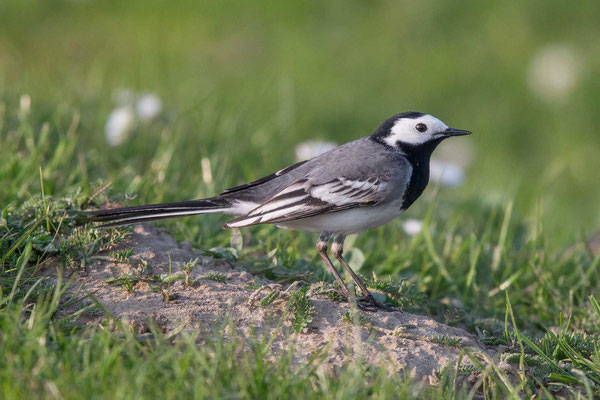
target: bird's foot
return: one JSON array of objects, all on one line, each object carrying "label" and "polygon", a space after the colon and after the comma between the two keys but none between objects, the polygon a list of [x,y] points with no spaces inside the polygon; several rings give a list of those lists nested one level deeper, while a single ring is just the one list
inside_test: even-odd
[{"label": "bird's foot", "polygon": [[387,312],[402,311],[396,307],[389,304],[385,304],[380,302],[374,298],[371,294],[369,294],[361,298],[357,299],[357,304],[358,308],[364,311],[375,312],[382,310]]}]

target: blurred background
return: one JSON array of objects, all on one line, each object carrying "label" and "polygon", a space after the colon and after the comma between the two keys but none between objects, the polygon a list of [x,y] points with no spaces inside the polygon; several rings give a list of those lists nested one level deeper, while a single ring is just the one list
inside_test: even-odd
[{"label": "blurred background", "polygon": [[[100,177],[113,182],[112,190],[139,193],[133,204],[188,199],[216,194],[225,188],[269,173],[328,144],[303,142],[310,140],[343,143],[369,134],[386,118],[400,111],[415,110],[431,113],[452,126],[474,131],[473,136],[444,143],[436,153],[435,183],[442,194],[430,187],[427,198],[410,213],[414,231],[436,192],[439,203],[476,200],[478,207],[493,207],[514,201],[514,212],[524,217],[541,215],[548,238],[563,243],[591,234],[600,224],[600,112],[600,48],[599,1],[581,1],[575,6],[559,1],[498,2],[428,0],[419,2],[377,1],[218,1],[183,1],[3,0],[0,4],[0,97],[3,128],[8,133],[26,118],[34,138],[45,133],[48,149],[66,134],[74,148],[67,168],[51,168],[59,151],[41,152],[30,161],[43,166],[46,189],[50,194],[63,192],[68,185],[88,185]],[[36,169],[29,180],[6,179],[0,184],[6,188],[18,183],[22,187],[0,193],[0,204],[24,200],[40,189]],[[215,222],[202,235],[221,235]],[[200,225],[199,217],[186,225]],[[3,168],[21,169],[17,164]]]}]

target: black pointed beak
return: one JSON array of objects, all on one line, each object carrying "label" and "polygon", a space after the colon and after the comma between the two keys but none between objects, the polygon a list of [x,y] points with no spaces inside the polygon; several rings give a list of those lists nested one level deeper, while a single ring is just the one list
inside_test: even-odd
[{"label": "black pointed beak", "polygon": [[459,136],[468,135],[472,133],[471,131],[460,129],[452,128],[448,127],[444,132],[445,135],[449,137],[452,136]]}]

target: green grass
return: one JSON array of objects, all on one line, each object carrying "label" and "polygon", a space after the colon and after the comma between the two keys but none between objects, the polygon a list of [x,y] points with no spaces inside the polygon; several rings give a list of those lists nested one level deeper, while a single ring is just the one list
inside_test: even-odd
[{"label": "green grass", "polygon": [[[369,134],[384,117],[411,108],[433,113],[455,127],[471,129],[474,160],[463,186],[453,189],[432,185],[406,215],[424,219],[424,229],[413,238],[406,235],[397,221],[349,240],[347,251],[365,254],[359,271],[378,293],[401,306],[476,333],[485,343],[506,348],[503,360],[511,361],[520,373],[516,386],[496,364],[486,368],[475,389],[497,396],[600,396],[600,306],[599,258],[585,242],[600,224],[599,147],[598,81],[590,71],[597,70],[598,3],[589,1],[568,8],[560,1],[519,3],[371,2],[226,3],[181,2],[176,6],[164,1],[86,2],[10,0],[0,3],[0,376],[0,392],[4,398],[55,397],[129,398],[134,397],[281,397],[286,392],[297,397],[404,397],[461,398],[471,394],[453,384],[470,368],[451,366],[440,371],[441,385],[429,389],[358,362],[338,371],[335,379],[318,371],[319,359],[308,365],[292,366],[291,354],[267,363],[268,338],[254,338],[249,345],[219,334],[220,329],[168,338],[159,331],[144,339],[115,322],[84,330],[72,324],[74,316],[57,312],[76,301],[79,310],[102,309],[95,301],[42,277],[40,270],[49,256],[58,259],[63,276],[89,263],[98,251],[126,238],[128,229],[98,230],[74,226],[80,211],[98,207],[108,200],[130,204],[180,200],[210,196],[228,187],[271,172],[294,162],[293,146],[306,139],[325,139],[343,142]],[[221,230],[222,216],[203,216],[159,223],[180,239],[259,275],[288,282],[301,279],[326,290],[332,280],[314,254],[314,236],[258,226],[231,241],[230,232]],[[527,65],[539,47],[556,42],[571,44],[582,54],[585,67],[575,90],[560,103],[548,104],[528,92]],[[156,92],[164,102],[164,113],[152,122],[137,124],[125,145],[110,149],[104,138],[104,125],[119,88]],[[297,326],[302,327],[311,314],[298,293]],[[207,179],[200,166],[202,158],[208,160],[213,179]],[[140,277],[130,276],[116,282],[131,288]],[[126,262],[127,250],[110,256]]]}]

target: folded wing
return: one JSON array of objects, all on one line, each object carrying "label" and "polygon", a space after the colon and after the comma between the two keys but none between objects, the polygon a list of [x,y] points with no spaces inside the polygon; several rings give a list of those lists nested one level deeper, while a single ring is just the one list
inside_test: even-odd
[{"label": "folded wing", "polygon": [[269,223],[278,223],[310,217],[317,215],[339,211],[357,207],[370,206],[377,204],[385,197],[387,181],[379,178],[371,178],[367,180],[355,180],[341,177],[322,184],[313,184],[310,179],[304,179],[297,181],[245,215],[239,217],[227,223],[224,227],[230,228]]}]

